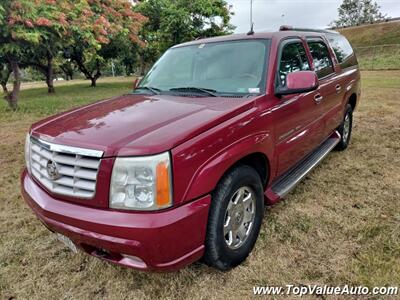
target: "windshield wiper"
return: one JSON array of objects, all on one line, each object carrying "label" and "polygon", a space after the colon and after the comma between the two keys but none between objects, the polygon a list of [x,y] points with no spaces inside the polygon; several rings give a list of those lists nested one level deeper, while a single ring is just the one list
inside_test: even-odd
[{"label": "windshield wiper", "polygon": [[157,95],[158,94],[163,90],[154,87],[146,86],[139,86],[141,87],[137,87],[134,91],[142,89],[143,90],[147,90],[152,92],[152,93]]},{"label": "windshield wiper", "polygon": [[176,91],[185,92],[189,91],[200,92],[207,94],[210,96],[214,97],[218,97],[217,92],[216,90],[206,88],[196,87],[178,87],[176,88],[171,88],[170,91]]}]

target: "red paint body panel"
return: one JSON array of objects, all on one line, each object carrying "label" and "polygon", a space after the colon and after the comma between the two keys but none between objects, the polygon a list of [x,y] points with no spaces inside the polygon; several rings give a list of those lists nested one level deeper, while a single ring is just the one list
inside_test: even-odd
[{"label": "red paint body panel", "polygon": [[53,143],[100,150],[105,151],[105,157],[142,155],[157,154],[171,149],[183,142],[226,120],[231,118],[248,108],[251,102],[228,98],[218,98],[196,97],[191,98],[163,95],[148,96],[131,94],[100,102],[94,106],[80,108],[63,115],[59,115],[52,119],[34,124],[32,128],[32,134],[43,139]]},{"label": "red paint body panel", "polygon": [[307,89],[308,88],[314,87],[318,85],[318,79],[315,72],[309,71],[297,71],[299,72],[290,73],[288,74],[286,79],[287,83],[287,88],[291,90]]},{"label": "red paint body panel", "polygon": [[[48,118],[33,125],[31,129],[32,135],[53,143],[104,151],[98,174],[95,198],[91,199],[81,199],[52,194],[24,171],[21,178],[22,193],[26,201],[45,225],[53,231],[59,232],[69,237],[87,253],[98,256],[97,249],[106,249],[110,254],[103,258],[118,264],[145,270],[170,270],[184,266],[200,258],[203,253],[209,206],[212,192],[225,172],[241,159],[251,154],[263,155],[267,161],[268,179],[265,188],[266,201],[272,204],[278,201],[279,197],[271,191],[270,186],[281,175],[314,149],[338,127],[342,120],[345,106],[351,96],[355,94],[358,102],[360,97],[360,74],[357,67],[341,69],[330,46],[329,50],[335,65],[335,72],[328,77],[318,81],[318,89],[306,93],[281,96],[275,96],[275,84],[279,47],[284,40],[295,38],[303,44],[308,58],[312,58],[306,42],[307,37],[320,37],[326,41],[325,37],[319,33],[286,31],[274,33],[261,33],[251,36],[239,35],[192,42],[187,44],[229,40],[267,38],[271,39],[266,79],[266,92],[262,95],[245,98],[199,97],[185,97],[165,95],[126,95],[106,100]],[[109,208],[109,185],[115,157],[157,154],[165,151],[170,151],[172,160],[173,188],[173,207],[157,212],[145,212],[123,211]],[[125,258],[121,254],[139,257],[143,262],[133,262]],[[322,95],[322,101],[317,103],[314,98]]]}]

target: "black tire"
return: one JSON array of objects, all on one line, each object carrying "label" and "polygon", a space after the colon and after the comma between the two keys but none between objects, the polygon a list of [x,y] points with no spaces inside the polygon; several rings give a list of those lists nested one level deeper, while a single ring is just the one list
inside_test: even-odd
[{"label": "black tire", "polygon": [[[341,124],[337,129],[341,137],[340,141],[337,145],[335,149],[336,150],[340,151],[344,151],[348,146],[350,142],[352,130],[353,116],[353,110],[350,104],[347,104],[343,120]],[[348,118],[348,126],[347,134],[345,134],[346,130],[345,127],[347,119]]]},{"label": "black tire", "polygon": [[[205,252],[203,260],[207,265],[211,266],[223,271],[229,270],[240,264],[247,258],[254,246],[260,230],[264,213],[264,207],[263,186],[259,174],[252,168],[245,165],[239,165],[227,173],[222,179],[213,193],[209,213],[205,246]],[[243,190],[255,193],[252,202],[255,210],[252,214],[254,218],[251,224],[251,229],[248,230],[250,222],[246,223],[248,226],[246,233],[246,237],[237,249],[231,249],[226,240],[226,235],[224,235],[224,228],[226,220],[226,213],[228,205],[237,194],[238,190]],[[237,219],[233,217],[232,222],[236,224]]]}]

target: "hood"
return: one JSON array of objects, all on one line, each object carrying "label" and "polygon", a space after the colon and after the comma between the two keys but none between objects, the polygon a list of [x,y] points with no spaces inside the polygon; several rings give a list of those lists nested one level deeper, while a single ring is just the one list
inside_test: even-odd
[{"label": "hood", "polygon": [[189,139],[252,107],[254,102],[249,98],[197,97],[184,97],[165,95],[143,95],[131,94],[110,99],[83,107],[51,117],[32,125],[32,134],[42,139],[53,143],[105,151],[105,156],[115,156],[144,155],[160,153],[171,149]]}]

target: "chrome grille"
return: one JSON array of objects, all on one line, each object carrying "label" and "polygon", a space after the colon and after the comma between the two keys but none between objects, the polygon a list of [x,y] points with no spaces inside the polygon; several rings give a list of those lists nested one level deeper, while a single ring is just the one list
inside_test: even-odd
[{"label": "chrome grille", "polygon": [[[50,191],[57,194],[82,198],[91,198],[95,195],[97,175],[100,163],[100,158],[104,153],[100,151],[60,145],[49,143],[31,136],[30,151],[30,162],[32,175]],[[57,165],[58,175],[56,179],[52,179],[47,169],[48,162],[53,162]]]}]

